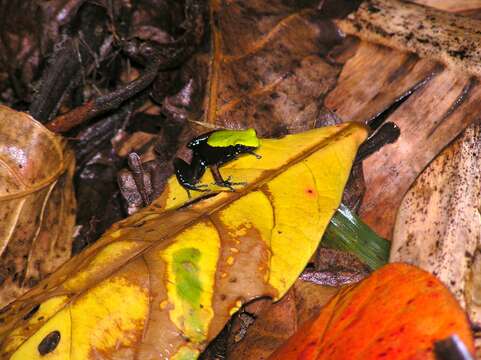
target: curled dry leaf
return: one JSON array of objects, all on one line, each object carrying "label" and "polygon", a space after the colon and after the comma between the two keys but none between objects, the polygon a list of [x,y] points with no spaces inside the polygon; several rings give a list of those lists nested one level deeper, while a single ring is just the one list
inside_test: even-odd
[{"label": "curled dry leaf", "polygon": [[[51,356],[61,355],[67,359],[113,358],[138,359],[164,358],[194,359],[223,327],[230,316],[245,302],[263,296],[279,299],[295,281],[317,247],[322,233],[339,204],[358,147],[367,135],[366,129],[359,124],[344,124],[313,130],[276,140],[263,139],[257,152],[262,158],[246,155],[222,167],[222,174],[248,184],[234,192],[211,193],[211,197],[187,204],[187,194],[174,177],[170,179],[163,194],[149,207],[114,225],[100,240],[70,261],[18,301],[3,311],[0,327],[1,355],[13,359],[40,359],[39,345],[55,333],[61,338],[50,351]],[[201,178],[204,183],[212,181],[210,175]]]},{"label": "curled dry leaf", "polygon": [[1,256],[0,269],[0,280],[2,284],[0,295],[0,305],[5,305],[23,293],[70,258],[72,233],[75,219],[75,201],[72,184],[74,161],[73,153],[66,148],[66,142],[49,131],[42,125],[26,114],[0,106],[0,252]]},{"label": "curled dry leaf", "polygon": [[437,0],[415,0],[411,2],[418,4],[436,8],[442,10],[450,12],[467,12],[471,10],[477,10],[481,8],[481,0],[445,0],[441,1]]},{"label": "curled dry leaf", "polygon": [[343,289],[324,307],[318,315],[307,322],[281,347],[269,358],[270,360],[297,359],[313,360],[328,359],[397,359],[434,359],[433,350],[434,342],[456,334],[464,343],[470,351],[474,350],[473,340],[468,319],[457,302],[445,286],[432,275],[413,266],[402,264],[391,264],[385,266],[360,283]]}]

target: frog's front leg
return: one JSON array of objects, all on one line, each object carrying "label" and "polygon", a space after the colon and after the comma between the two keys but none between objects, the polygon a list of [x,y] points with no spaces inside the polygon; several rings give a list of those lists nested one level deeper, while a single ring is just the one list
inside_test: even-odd
[{"label": "frog's front leg", "polygon": [[230,182],[230,177],[226,180],[225,181],[220,173],[219,168],[217,165],[212,165],[211,164],[210,169],[215,181],[215,184],[222,187],[227,187],[232,191],[236,190],[232,187],[235,185],[247,185],[247,183],[245,182]]},{"label": "frog's front leg", "polygon": [[174,167],[176,176],[178,181],[184,188],[188,190],[201,191],[208,191],[202,188],[208,185],[197,184],[205,171],[205,166],[200,159],[196,156],[194,156],[190,164],[179,158],[174,159]]},{"label": "frog's front leg", "polygon": [[257,160],[258,158],[258,160],[262,158],[262,156],[254,152],[256,151],[253,149],[251,150],[247,150],[246,153],[252,155],[256,157]]}]

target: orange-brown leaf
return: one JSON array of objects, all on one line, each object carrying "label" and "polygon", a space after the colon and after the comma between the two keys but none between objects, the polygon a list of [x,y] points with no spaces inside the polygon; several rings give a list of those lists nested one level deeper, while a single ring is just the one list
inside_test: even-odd
[{"label": "orange-brown leaf", "polygon": [[434,359],[432,350],[435,341],[443,339],[455,334],[464,342],[470,351],[475,350],[468,320],[464,312],[446,287],[432,275],[413,266],[399,263],[385,266],[357,285],[344,288],[322,309],[318,316],[305,323],[288,341],[271,356],[269,360],[294,359],[350,359]]}]

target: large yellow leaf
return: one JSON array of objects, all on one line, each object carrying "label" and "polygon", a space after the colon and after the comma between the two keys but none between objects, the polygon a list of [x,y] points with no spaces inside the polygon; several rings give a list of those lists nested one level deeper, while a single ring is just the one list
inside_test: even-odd
[{"label": "large yellow leaf", "polygon": [[[293,283],[318,245],[320,237],[338,205],[358,146],[366,138],[366,130],[359,124],[345,124],[338,126],[318,129],[276,140],[263,140],[258,151],[262,159],[247,155],[221,168],[223,176],[232,176],[234,181],[244,181],[248,184],[234,192],[213,193],[212,197],[185,206],[187,195],[174,178],[170,180],[164,193],[148,208],[115,225],[94,245],[68,263],[4,312],[0,329],[2,355],[14,359],[101,359],[105,358],[148,359],[194,359],[221,329],[232,313],[247,301],[264,295],[278,300]],[[211,182],[210,173],[201,182]]]}]

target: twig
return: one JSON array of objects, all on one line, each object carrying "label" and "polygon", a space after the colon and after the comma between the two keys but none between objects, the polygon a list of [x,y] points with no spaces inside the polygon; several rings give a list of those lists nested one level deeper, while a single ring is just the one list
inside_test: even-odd
[{"label": "twig", "polygon": [[147,63],[145,71],[139,78],[107,95],[101,96],[82,105],[62,115],[57,117],[48,123],[46,127],[55,132],[65,132],[82,123],[99,115],[109,111],[115,109],[124,102],[149,86],[155,79],[159,70],[169,69],[180,64],[188,58],[195,50],[203,37],[205,18],[205,7],[203,1],[199,0],[188,0],[185,5],[186,19],[186,24],[187,28],[184,34],[176,41],[169,44],[158,45],[151,42],[139,43],[135,41],[131,41],[126,44],[124,51],[129,54],[136,57],[142,63]]},{"label": "twig", "polygon": [[55,118],[45,126],[53,131],[58,133],[65,132],[82,123],[96,116],[118,107],[124,102],[150,85],[156,77],[160,64],[160,60],[158,57],[157,60],[153,60],[140,77],[126,85],[106,95],[97,98],[88,102],[83,105]]},{"label": "twig", "polygon": [[[73,90],[80,80],[82,67],[87,68],[96,60],[96,54],[103,42],[106,33],[104,25],[105,19],[104,13],[99,6],[88,3],[83,6],[77,16],[80,20],[80,29],[77,28],[75,37],[65,34],[61,42],[56,45],[56,49],[50,63],[43,73],[40,91],[34,98],[29,110],[30,114],[36,119],[42,122],[46,122],[51,119],[55,115],[60,104],[67,94]],[[76,29],[70,29],[71,33]],[[98,31],[99,27],[102,31]]]}]

